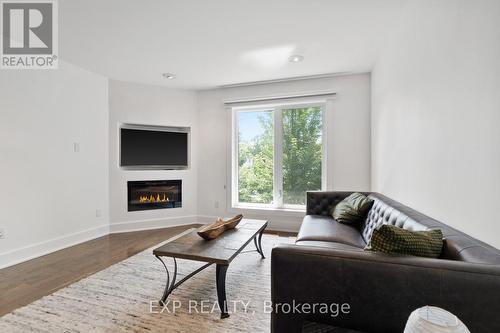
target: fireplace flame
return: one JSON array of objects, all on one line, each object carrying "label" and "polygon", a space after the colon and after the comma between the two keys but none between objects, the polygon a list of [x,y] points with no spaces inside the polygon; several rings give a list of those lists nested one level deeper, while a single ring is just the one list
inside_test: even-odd
[{"label": "fireplace flame", "polygon": [[139,198],[139,202],[142,203],[160,203],[169,202],[169,198],[166,197],[166,193],[165,195],[164,193],[162,198],[159,193],[155,195],[151,194],[148,196],[140,196]]}]

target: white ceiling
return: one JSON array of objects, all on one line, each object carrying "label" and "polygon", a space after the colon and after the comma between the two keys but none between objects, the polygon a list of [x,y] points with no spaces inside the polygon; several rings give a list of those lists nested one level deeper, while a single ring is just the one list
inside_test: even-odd
[{"label": "white ceiling", "polygon": [[[387,35],[393,28],[404,0],[176,0],[59,0],[60,52],[62,59],[114,79],[182,88],[201,89],[230,84],[329,73],[370,71],[375,61],[379,47]],[[288,63],[288,57],[293,54],[304,55],[305,61],[298,63]],[[177,79],[165,80],[161,74],[166,72],[176,73]]]}]

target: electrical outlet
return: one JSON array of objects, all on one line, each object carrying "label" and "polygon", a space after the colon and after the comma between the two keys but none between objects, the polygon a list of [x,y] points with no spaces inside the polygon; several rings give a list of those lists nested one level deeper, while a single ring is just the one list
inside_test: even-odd
[{"label": "electrical outlet", "polygon": [[96,212],[95,212],[97,219],[99,216],[100,218],[102,214],[100,209],[96,209]]},{"label": "electrical outlet", "polygon": [[0,229],[0,239],[4,239],[5,237],[5,230],[4,229]]},{"label": "electrical outlet", "polygon": [[219,207],[219,201],[215,201],[214,206],[217,210]]},{"label": "electrical outlet", "polygon": [[78,142],[74,142],[73,145],[73,149],[75,153],[79,153],[80,151],[80,144]]}]

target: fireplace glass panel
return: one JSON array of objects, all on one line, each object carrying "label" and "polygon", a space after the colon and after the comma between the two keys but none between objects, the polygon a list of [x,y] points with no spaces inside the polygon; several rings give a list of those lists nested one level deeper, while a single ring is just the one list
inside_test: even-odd
[{"label": "fireplace glass panel", "polygon": [[178,208],[182,207],[182,180],[157,180],[153,181],[128,181],[128,211],[133,211],[159,209]]}]

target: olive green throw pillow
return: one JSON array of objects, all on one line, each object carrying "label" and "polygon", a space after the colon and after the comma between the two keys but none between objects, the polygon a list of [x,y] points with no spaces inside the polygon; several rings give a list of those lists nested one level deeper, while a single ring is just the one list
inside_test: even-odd
[{"label": "olive green throw pillow", "polygon": [[366,250],[395,254],[411,255],[425,257],[438,258],[441,253],[443,245],[443,236],[442,231],[437,229],[425,231],[411,231],[391,225],[382,225],[375,229],[369,242],[365,249]]},{"label": "olive green throw pillow", "polygon": [[369,211],[373,204],[373,200],[364,195],[360,193],[353,193],[343,200],[336,205],[332,211],[332,215],[335,220],[341,223],[354,225],[360,223]]}]

